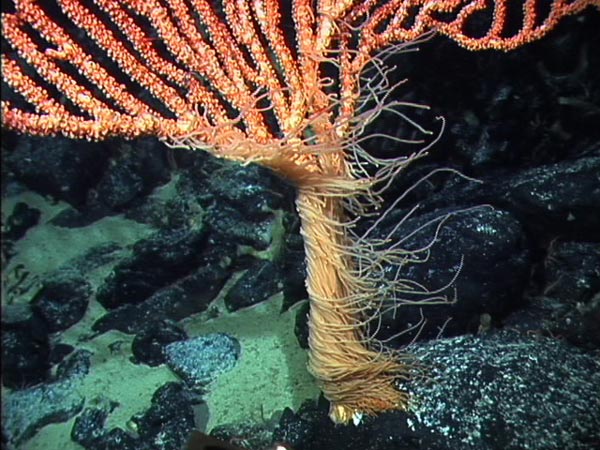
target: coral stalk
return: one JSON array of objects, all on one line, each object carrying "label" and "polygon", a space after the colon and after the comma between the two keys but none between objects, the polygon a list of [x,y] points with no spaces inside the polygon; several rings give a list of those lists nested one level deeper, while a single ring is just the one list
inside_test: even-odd
[{"label": "coral stalk", "polygon": [[307,263],[307,289],[311,300],[309,320],[309,370],[316,378],[325,396],[330,402],[330,416],[335,423],[345,423],[363,413],[370,414],[405,406],[407,401],[406,394],[394,388],[394,381],[400,377],[405,377],[408,369],[394,353],[387,349],[372,347],[364,329],[365,305],[361,297],[361,285],[365,280],[356,278],[355,259],[339,249],[348,247],[349,241],[342,224],[345,219],[341,200],[314,189],[300,188],[296,203],[302,222],[301,232],[304,238]]}]

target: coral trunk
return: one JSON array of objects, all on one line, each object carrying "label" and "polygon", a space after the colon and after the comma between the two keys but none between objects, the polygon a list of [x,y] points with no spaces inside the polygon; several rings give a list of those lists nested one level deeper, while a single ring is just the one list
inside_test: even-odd
[{"label": "coral trunk", "polygon": [[380,300],[366,298],[360,294],[366,291],[364,284],[372,282],[356,270],[356,259],[352,253],[352,240],[347,234],[342,198],[333,195],[324,188],[300,187],[297,200],[297,207],[301,218],[307,261],[307,288],[310,300],[309,333],[309,370],[317,380],[326,398],[331,402],[330,417],[337,423],[344,423],[359,418],[361,414],[373,414],[380,411],[405,407],[407,401],[406,394],[393,387],[395,379],[406,375],[406,366],[401,362],[398,354],[384,347],[369,337],[365,327],[370,311]]}]

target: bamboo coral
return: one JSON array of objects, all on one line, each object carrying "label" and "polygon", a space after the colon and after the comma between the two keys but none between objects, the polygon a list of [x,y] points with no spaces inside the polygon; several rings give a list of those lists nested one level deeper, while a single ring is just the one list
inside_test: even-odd
[{"label": "bamboo coral", "polygon": [[[3,32],[11,51],[2,55],[3,79],[21,98],[21,102],[2,101],[2,124],[19,132],[99,140],[116,135],[128,138],[152,134],[174,146],[205,150],[244,163],[255,162],[273,168],[298,186],[297,206],[301,217],[307,257],[307,286],[311,302],[309,367],[331,403],[332,420],[347,423],[354,415],[404,407],[408,397],[394,387],[394,380],[408,376],[402,355],[383,346],[366,329],[383,297],[400,299],[403,293],[424,291],[418,284],[399,279],[389,280],[382,275],[388,263],[410,261],[411,255],[389,242],[355,234],[353,217],[373,213],[380,205],[380,194],[410,161],[424,154],[427,148],[408,156],[383,159],[370,155],[360,148],[360,133],[382,110],[393,111],[402,116],[402,104],[386,101],[389,92],[382,52],[389,48],[400,49],[429,32],[439,32],[472,50],[493,49],[510,50],[545,35],[565,16],[597,4],[599,0],[553,0],[545,15],[538,12],[538,0],[525,0],[518,30],[511,34],[509,0],[484,0],[294,1],[289,9],[274,0],[122,0],[57,0],[57,10],[35,0],[15,0],[15,12],[2,15]],[[469,23],[482,13],[489,13],[489,29],[482,37],[468,34]],[[85,36],[74,38],[73,28],[85,31]]]}]

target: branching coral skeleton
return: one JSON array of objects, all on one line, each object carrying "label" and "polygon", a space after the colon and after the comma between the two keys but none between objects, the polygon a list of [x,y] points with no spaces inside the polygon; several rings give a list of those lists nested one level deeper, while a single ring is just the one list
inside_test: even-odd
[{"label": "branching coral skeleton", "polygon": [[[381,58],[373,58],[370,62],[373,75],[361,77],[366,83],[357,102],[363,110],[350,120],[339,124],[345,133],[332,132],[333,142],[324,141],[322,136],[314,135],[304,139],[297,138],[295,152],[312,161],[318,158],[320,166],[317,176],[311,166],[296,178],[298,166],[286,167],[293,158],[277,158],[277,164],[256,158],[252,162],[268,165],[294,181],[298,189],[296,204],[302,221],[301,233],[304,238],[307,262],[307,285],[310,301],[309,369],[319,382],[324,394],[331,402],[330,416],[336,423],[345,423],[361,415],[399,408],[408,403],[407,395],[396,387],[400,380],[406,380],[415,364],[409,362],[410,356],[387,347],[374,337],[382,314],[408,301],[411,305],[442,303],[453,301],[440,293],[446,288],[433,292],[414,281],[400,278],[400,269],[406,264],[423,262],[447,216],[435,219],[395,242],[391,238],[411,215],[407,214],[384,238],[370,238],[376,227],[413,188],[439,171],[432,172],[409,188],[381,213],[383,201],[381,196],[408,164],[426,155],[443,131],[443,119],[439,118],[442,126],[434,139],[426,145],[420,140],[407,140],[379,133],[368,135],[363,134],[368,125],[383,113],[391,113],[406,121],[424,135],[434,134],[412,121],[402,108],[428,108],[422,105],[387,100],[400,83],[390,86],[386,76],[389,70]],[[412,154],[387,159],[374,157],[361,147],[361,143],[375,137],[421,146]],[[428,246],[414,250],[406,250],[400,245],[414,234],[432,225],[436,229]],[[171,146],[195,149],[204,145],[191,134],[182,139],[170,139]],[[377,216],[372,226],[359,236],[354,232],[358,217]],[[385,270],[392,266],[398,267],[396,276],[390,279]],[[396,52],[415,48],[404,44]],[[374,176],[369,174],[368,166],[376,168]],[[338,107],[338,101],[331,100],[331,109]],[[411,294],[411,300],[404,300],[403,294]],[[338,134],[344,135],[345,139],[336,138]],[[369,329],[374,321],[376,329]],[[321,116],[331,111],[321,111]],[[270,150],[260,154],[271,154]]]}]

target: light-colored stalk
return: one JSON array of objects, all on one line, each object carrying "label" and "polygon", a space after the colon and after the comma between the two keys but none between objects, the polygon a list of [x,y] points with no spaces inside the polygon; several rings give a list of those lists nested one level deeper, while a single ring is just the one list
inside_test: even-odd
[{"label": "light-colored stalk", "polygon": [[319,189],[305,187],[299,189],[296,203],[302,222],[301,232],[304,238],[307,266],[307,278],[306,283],[310,301],[309,332],[309,370],[317,380],[326,398],[331,402],[330,416],[335,423],[345,423],[362,415],[401,408],[407,404],[407,394],[393,387],[395,379],[406,377],[407,368],[402,362],[400,355],[379,345],[366,334],[364,322],[368,314],[369,299],[364,297],[365,290],[363,284],[370,281],[356,277],[356,259],[343,249],[353,245],[345,230],[345,212],[340,198],[331,196]]}]

